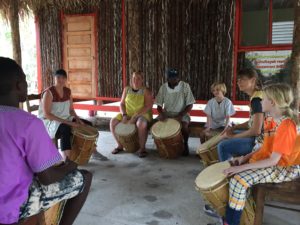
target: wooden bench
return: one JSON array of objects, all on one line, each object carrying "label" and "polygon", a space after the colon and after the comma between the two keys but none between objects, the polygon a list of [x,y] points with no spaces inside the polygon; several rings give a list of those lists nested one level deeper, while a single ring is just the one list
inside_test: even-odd
[{"label": "wooden bench", "polygon": [[254,199],[256,203],[255,220],[254,225],[262,225],[263,220],[264,206],[268,206],[276,208],[290,210],[300,212],[300,210],[291,208],[278,206],[271,204],[265,204],[265,200],[275,201],[280,202],[293,204],[300,205],[300,178],[293,181],[280,183],[276,184],[272,183],[266,184],[261,184],[255,185],[253,190],[254,192]]},{"label": "wooden bench", "polygon": [[31,101],[35,100],[39,100],[41,98],[41,94],[31,94],[29,95],[28,95],[26,99],[26,104],[27,110],[30,114],[31,113],[38,110],[39,106],[39,104],[33,104],[32,106]]}]

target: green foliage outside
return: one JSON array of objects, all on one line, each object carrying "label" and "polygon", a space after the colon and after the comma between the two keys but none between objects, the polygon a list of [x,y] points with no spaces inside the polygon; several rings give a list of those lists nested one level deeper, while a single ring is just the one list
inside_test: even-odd
[{"label": "green foliage outside", "polygon": [[[37,69],[36,46],[36,36],[34,18],[32,14],[28,16],[25,16],[24,19],[20,19],[20,25],[19,23],[21,40],[22,62],[22,66],[25,73],[28,84],[28,92],[29,94],[38,92],[37,85]],[[0,25],[1,29],[0,34],[0,56],[6,57],[13,58],[12,43],[11,34],[11,30],[8,22],[0,18]]]}]

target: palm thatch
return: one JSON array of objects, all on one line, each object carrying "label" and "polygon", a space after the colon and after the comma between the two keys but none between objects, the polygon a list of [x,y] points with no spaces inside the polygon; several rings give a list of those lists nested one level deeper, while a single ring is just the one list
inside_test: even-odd
[{"label": "palm thatch", "polygon": [[96,7],[99,6],[99,5],[102,0],[48,0],[0,0],[0,16],[8,21],[9,9],[13,4],[18,3],[18,12],[21,17],[25,16],[32,11],[36,14],[39,11],[48,7],[56,8],[58,10],[74,10],[79,8],[83,8],[85,6],[92,6]]}]

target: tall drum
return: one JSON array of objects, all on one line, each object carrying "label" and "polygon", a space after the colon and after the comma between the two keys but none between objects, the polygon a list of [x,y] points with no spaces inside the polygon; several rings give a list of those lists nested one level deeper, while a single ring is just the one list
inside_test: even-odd
[{"label": "tall drum", "polygon": [[[223,173],[224,170],[230,167],[228,160],[224,162],[216,163],[204,169],[197,177],[195,181],[196,188],[203,196],[216,210],[221,217],[225,215],[226,208],[229,198],[229,185],[227,177]],[[250,225],[254,223],[255,209],[255,204],[253,200],[252,196],[249,196],[242,214],[241,225]]]},{"label": "tall drum", "polygon": [[184,149],[183,140],[183,138],[181,132],[181,125],[177,120],[173,119],[167,119],[164,121],[159,121],[152,126],[151,131],[152,134],[156,145],[157,146],[160,157],[165,158],[176,158],[181,155]]},{"label": "tall drum", "polygon": [[73,136],[72,143],[72,149],[70,157],[71,160],[74,161],[80,165],[87,164],[96,146],[96,142],[99,135],[99,133],[97,129],[91,126],[80,126],[72,129]]},{"label": "tall drum", "polygon": [[115,128],[115,133],[119,142],[121,143],[125,150],[125,151],[133,153],[137,151],[139,148],[139,141],[138,136],[137,129],[135,124],[125,123],[119,122]]}]

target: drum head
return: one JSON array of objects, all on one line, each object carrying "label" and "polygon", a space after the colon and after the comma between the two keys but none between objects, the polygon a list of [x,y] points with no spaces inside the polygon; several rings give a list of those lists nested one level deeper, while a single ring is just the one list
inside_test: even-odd
[{"label": "drum head", "polygon": [[197,151],[198,153],[204,151],[205,151],[211,148],[212,147],[217,145],[222,139],[220,134],[217,135],[211,138],[207,141],[200,145]]},{"label": "drum head", "polygon": [[121,122],[120,123],[119,122],[115,128],[115,133],[119,136],[127,136],[134,133],[136,131],[136,127],[135,124],[125,123],[127,124],[125,124]]},{"label": "drum head", "polygon": [[181,128],[181,125],[177,120],[173,119],[167,119],[164,121],[159,121],[152,126],[151,131],[152,135],[157,138],[162,138],[160,139],[171,137],[175,135]]},{"label": "drum head", "polygon": [[211,188],[220,183],[226,179],[226,177],[223,173],[223,169],[224,170],[230,167],[230,165],[228,161],[224,161],[224,162],[217,163],[210,166],[206,168],[202,171],[200,173],[197,177],[195,181],[196,185],[199,189],[206,190]]},{"label": "drum head", "polygon": [[91,126],[87,126],[87,125],[85,126],[81,126],[73,128],[73,133],[76,134],[80,135],[81,136],[90,138],[97,137],[99,134],[97,129]]}]

